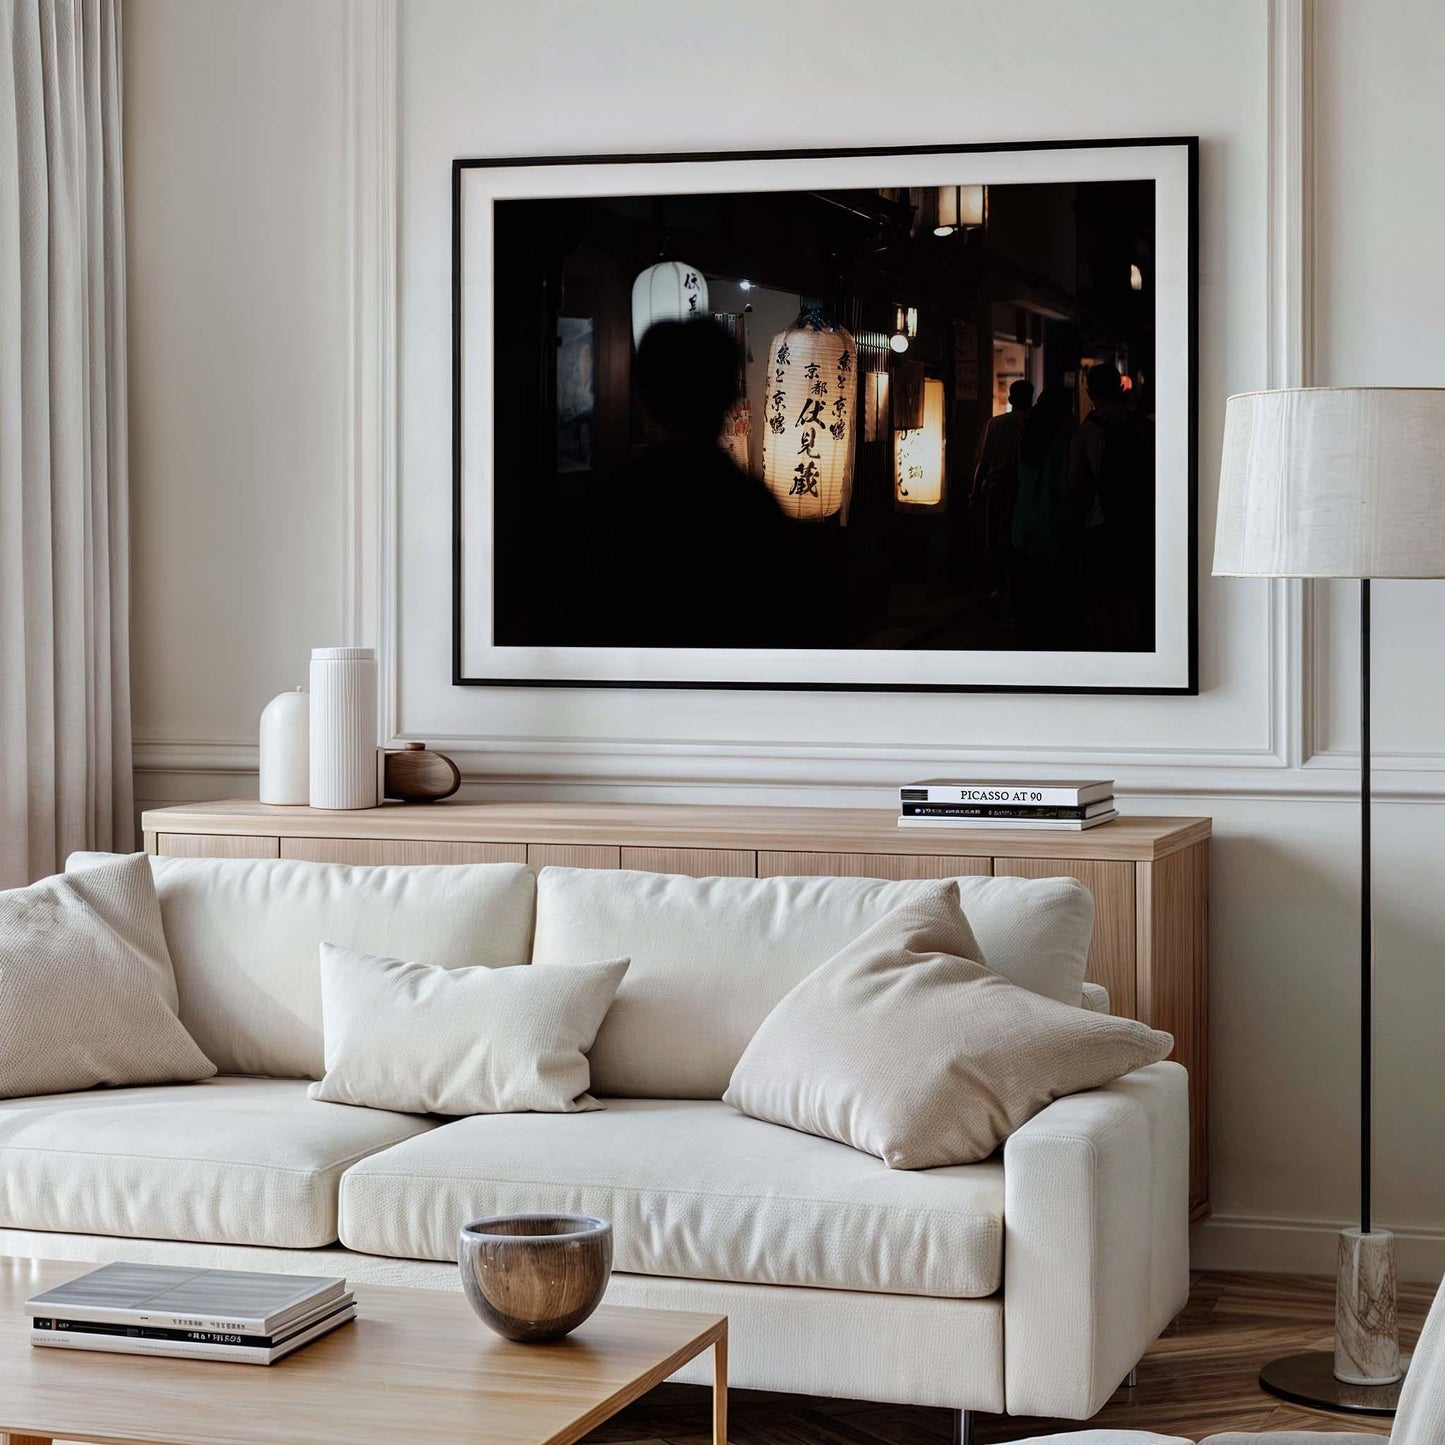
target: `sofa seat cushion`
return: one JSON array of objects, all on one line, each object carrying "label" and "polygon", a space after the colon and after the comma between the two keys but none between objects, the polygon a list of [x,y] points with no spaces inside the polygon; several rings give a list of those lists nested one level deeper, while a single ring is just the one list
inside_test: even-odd
[{"label": "sofa seat cushion", "polygon": [[718,1101],[610,1100],[598,1114],[480,1116],[452,1122],[355,1164],[342,1179],[340,1234],[348,1248],[370,1254],[427,1259],[454,1259],[458,1229],[470,1220],[497,1213],[560,1211],[601,1215],[614,1224],[614,1269],[628,1273],[948,1297],[984,1297],[1001,1285],[1003,1184],[1001,1161],[906,1174],[838,1143],[745,1117]]},{"label": "sofa seat cushion", "polygon": [[203,1083],[82,1092],[0,1102],[0,1227],[289,1248],[315,1248],[337,1240],[337,1184],[344,1170],[365,1156],[435,1127],[431,1119],[311,1101],[304,1081],[219,1076]]}]

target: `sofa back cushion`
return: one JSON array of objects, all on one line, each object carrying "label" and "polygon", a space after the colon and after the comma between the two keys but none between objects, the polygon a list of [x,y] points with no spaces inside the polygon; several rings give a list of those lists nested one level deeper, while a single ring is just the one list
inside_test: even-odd
[{"label": "sofa back cushion", "polygon": [[[563,966],[583,959],[628,956],[632,962],[589,1056],[594,1094],[646,1098],[721,1098],[734,1068],[765,1016],[802,978],[919,890],[937,887],[937,880],[891,882],[853,878],[696,878],[626,871],[546,868],[539,874],[534,964]],[[1092,894],[1075,879],[958,878],[961,901],[988,966],[1016,984],[1060,1001],[1079,1006],[1094,913]]]},{"label": "sofa back cushion", "polygon": [[[222,1073],[317,1079],[324,1073],[320,973],[321,942],[448,967],[518,965],[528,960],[535,895],[535,876],[521,864],[367,867],[282,860],[153,857],[151,861],[177,984],[180,1020]],[[112,855],[75,854],[67,862],[69,872]]]}]

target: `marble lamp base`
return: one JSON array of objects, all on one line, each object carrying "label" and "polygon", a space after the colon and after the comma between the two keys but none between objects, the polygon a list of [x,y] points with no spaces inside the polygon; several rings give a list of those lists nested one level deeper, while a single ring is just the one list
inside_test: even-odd
[{"label": "marble lamp base", "polygon": [[1334,1374],[1343,1383],[1361,1386],[1395,1385],[1402,1377],[1398,1340],[1397,1289],[1394,1237],[1389,1231],[1362,1232],[1354,1229],[1341,1231],[1338,1239],[1337,1262],[1336,1331],[1334,1353]]},{"label": "marble lamp base", "polygon": [[1259,1374],[1263,1389],[1291,1402],[1329,1410],[1376,1415],[1394,1415],[1398,1402],[1404,1370],[1399,1351],[1394,1236],[1386,1230],[1366,1233],[1353,1229],[1340,1232],[1337,1255],[1336,1331],[1334,1351],[1300,1354],[1271,1361]]}]

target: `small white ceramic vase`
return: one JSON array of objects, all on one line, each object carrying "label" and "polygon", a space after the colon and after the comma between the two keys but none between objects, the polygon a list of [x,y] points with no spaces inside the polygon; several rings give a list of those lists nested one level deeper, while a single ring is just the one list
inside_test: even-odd
[{"label": "small white ceramic vase", "polygon": [[310,696],[303,688],[280,694],[270,701],[261,714],[259,733],[259,800],[265,804],[288,805],[304,805],[308,802],[310,786],[309,767]]},{"label": "small white ceramic vase", "polygon": [[310,669],[310,806],[325,809],[362,809],[377,806],[377,670],[373,649],[357,647],[313,648]]}]

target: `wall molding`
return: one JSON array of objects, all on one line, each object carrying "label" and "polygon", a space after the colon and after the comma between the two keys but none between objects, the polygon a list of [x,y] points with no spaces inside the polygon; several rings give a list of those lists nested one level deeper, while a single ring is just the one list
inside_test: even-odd
[{"label": "wall molding", "polygon": [[[837,767],[831,784],[840,788],[895,786],[899,771],[927,758],[975,771],[1011,761],[1045,768],[1086,758],[1119,774],[1136,770],[1181,796],[1220,795],[1264,769],[1279,774],[1299,768],[1310,752],[1309,616],[1301,583],[1270,583],[1265,622],[1269,677],[1260,746],[1229,750],[1084,750],[1060,747],[1020,750],[1001,741],[913,754],[893,747],[791,748],[783,738],[699,744],[662,737],[592,741],[521,739],[473,734],[456,736],[405,715],[398,664],[400,574],[395,540],[398,470],[393,449],[384,490],[365,495],[384,515],[362,534],[378,536],[379,546],[359,562],[363,590],[382,599],[375,610],[381,673],[382,735],[388,744],[399,742],[402,728],[452,752],[473,784],[492,785],[502,773],[513,786],[714,787],[745,774],[765,774],[771,787],[819,788],[819,766]],[[1269,385],[1299,384],[1307,372],[1312,344],[1312,120],[1313,0],[1269,0],[1268,326]],[[363,246],[392,253],[376,264],[395,274],[395,135],[390,158],[383,158],[382,174],[358,185],[360,190],[393,188],[393,223],[364,238]],[[1333,791],[1325,780],[1272,781],[1266,792],[1289,796]],[[1207,566],[1210,541],[1205,539],[1195,565]],[[400,331],[393,315],[388,332],[395,343]],[[394,449],[398,432],[393,415],[389,438]],[[367,0],[368,5],[391,5],[395,0]],[[390,104],[394,128],[397,97]]]},{"label": "wall molding", "polygon": [[397,357],[399,348],[397,286],[398,228],[398,0],[352,0],[345,10],[347,227],[350,312],[348,329],[347,446],[343,484],[342,611],[348,644],[376,647],[379,670],[379,721],[383,737],[395,734],[396,667],[395,622],[399,580],[396,559],[398,503]]},{"label": "wall molding", "polygon": [[[1314,0],[1268,0],[1267,159],[1267,384],[1271,389],[1311,384],[1314,350]],[[1275,744],[1284,766],[1298,768],[1311,754],[1315,729],[1312,626],[1314,589],[1306,581],[1279,579],[1270,582],[1271,693],[1270,716]]]},{"label": "wall molding", "polygon": [[[1278,1217],[1216,1214],[1191,1229],[1190,1260],[1192,1269],[1277,1273],[1300,1273],[1334,1276],[1336,1267],[1337,1233],[1351,1222]],[[1445,1229],[1421,1226],[1391,1227],[1396,1239],[1397,1268],[1400,1279],[1436,1283],[1445,1273]]]},{"label": "wall molding", "polygon": [[[437,734],[426,739],[461,766],[468,798],[643,798],[644,793],[708,795],[713,801],[879,806],[891,801],[900,778],[961,767],[1002,777],[1021,763],[1044,776],[1077,774],[1081,764],[1113,774],[1120,795],[1133,799],[1355,802],[1359,786],[1350,760],[1287,770],[1264,760],[1243,766],[1230,754],[1188,756],[1173,752],[1116,754],[1101,750],[990,752],[986,769],[973,753],[931,747],[788,744],[673,739],[591,740],[570,738],[474,737]],[[215,796],[217,778],[230,793],[254,791],[258,749],[252,739],[173,739],[140,742],[134,751],[138,795],[154,796],[155,778],[166,777],[170,788],[181,789],[194,779],[196,800]],[[1374,779],[1374,799],[1380,804],[1445,804],[1445,768],[1420,767],[1414,754],[1382,760]]]}]

